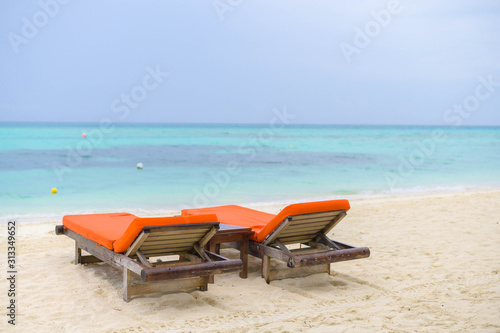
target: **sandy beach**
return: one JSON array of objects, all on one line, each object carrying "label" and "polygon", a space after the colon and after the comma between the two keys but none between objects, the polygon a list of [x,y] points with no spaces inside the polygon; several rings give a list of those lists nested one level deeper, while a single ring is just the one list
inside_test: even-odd
[{"label": "sandy beach", "polygon": [[[127,304],[122,298],[122,277],[120,272],[104,264],[74,266],[74,242],[67,237],[54,235],[54,226],[62,221],[18,225],[17,256],[18,269],[16,330],[22,332],[147,332],[154,331],[187,332],[368,332],[376,331],[399,332],[428,332],[449,331],[500,332],[500,256],[498,252],[500,237],[500,190],[478,192],[450,193],[353,200],[347,217],[330,234],[332,239],[358,246],[369,246],[371,258],[332,264],[332,275],[320,274],[308,277],[275,281],[268,285],[260,276],[260,259],[250,258],[248,279],[240,279],[237,274],[218,275],[208,291],[137,297]],[[7,253],[6,226],[1,226],[2,271],[0,286],[3,314],[7,305],[6,260]],[[0,323],[0,331],[13,329],[4,315]],[[283,206],[257,207],[271,213],[277,213]],[[235,250],[225,249],[222,253],[231,258],[239,257]]]}]

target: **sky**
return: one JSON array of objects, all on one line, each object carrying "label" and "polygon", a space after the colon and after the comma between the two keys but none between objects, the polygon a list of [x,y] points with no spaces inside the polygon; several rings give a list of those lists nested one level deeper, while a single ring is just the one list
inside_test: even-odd
[{"label": "sky", "polygon": [[0,6],[0,122],[20,121],[41,122],[98,122],[108,118],[115,122],[216,123],[268,123],[277,110],[291,114],[295,123],[316,124],[416,125],[463,126],[500,125],[500,2],[493,0],[391,0],[387,1],[279,0],[147,0],[85,0],[48,0],[32,1],[2,0]]}]

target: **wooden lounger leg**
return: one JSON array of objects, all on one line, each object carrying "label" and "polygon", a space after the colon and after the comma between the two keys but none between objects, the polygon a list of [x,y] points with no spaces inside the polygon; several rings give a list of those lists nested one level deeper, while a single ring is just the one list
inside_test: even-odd
[{"label": "wooden lounger leg", "polygon": [[75,265],[77,265],[81,263],[81,248],[79,246],[77,241],[75,241]]},{"label": "wooden lounger leg", "polygon": [[240,259],[241,259],[243,263],[243,267],[241,271],[240,272],[240,278],[247,278],[248,274],[248,257],[249,241],[247,236],[245,236],[242,242],[240,249]]},{"label": "wooden lounger leg", "polygon": [[[211,276],[207,277],[202,277],[202,280],[199,288],[201,292],[202,291],[207,291],[208,289],[208,284],[211,277],[213,280],[213,275]],[[213,283],[212,281],[211,283]]]},{"label": "wooden lounger leg", "polygon": [[[208,245],[209,251],[214,253],[216,250],[218,244],[214,244],[213,242],[209,241]],[[213,284],[214,282],[214,275],[210,275],[208,278],[208,283]]]},{"label": "wooden lounger leg", "polygon": [[262,276],[269,285],[270,282],[270,267],[271,269],[270,257],[266,255],[265,254],[262,258]]},{"label": "wooden lounger leg", "polygon": [[79,245],[75,240],[75,262],[74,260],[75,265],[82,264],[94,263],[101,262],[102,260],[92,255],[82,255],[82,250]]},{"label": "wooden lounger leg", "polygon": [[129,293],[131,285],[131,271],[124,267],[123,270],[123,299],[127,302],[129,302],[131,299],[130,293]]},{"label": "wooden lounger leg", "polygon": [[291,268],[284,268],[271,271],[269,278],[270,281],[290,278],[303,277],[309,276],[314,274],[325,273],[330,273],[330,264],[318,264],[320,265],[315,265],[299,267]]}]

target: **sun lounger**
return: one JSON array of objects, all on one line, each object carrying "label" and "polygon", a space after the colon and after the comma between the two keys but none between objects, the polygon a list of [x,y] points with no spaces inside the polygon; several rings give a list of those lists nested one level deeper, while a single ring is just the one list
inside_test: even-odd
[{"label": "sun lounger", "polygon": [[[122,271],[123,275],[123,299],[128,302],[132,296],[161,292],[175,292],[199,289],[205,292],[210,275],[242,270],[243,265],[241,259],[231,260],[203,249],[218,230],[219,224],[215,215],[206,215],[183,217],[140,218],[128,213],[74,215],[64,216],[62,225],[56,226],[56,234],[63,234],[75,240],[75,264],[93,263],[102,261]],[[131,273],[138,275],[143,283],[133,284]],[[82,257],[82,249],[90,254]],[[176,260],[168,260],[170,255],[174,255]]]},{"label": "sun lounger", "polygon": [[[342,220],[350,206],[348,200],[332,200],[327,201],[293,204],[284,208],[279,214],[275,215],[239,206],[233,205],[196,209],[187,209],[182,211],[182,216],[195,216],[201,214],[216,214],[220,223],[250,227],[255,232],[250,238],[249,253],[262,259],[262,276],[268,283],[273,280],[302,276],[323,272],[330,273],[330,263],[369,257],[371,251],[366,247],[356,247],[332,240],[327,237],[328,232]],[[271,269],[271,258],[284,262],[288,266],[283,269]],[[291,249],[292,244],[297,244],[299,248]]]}]

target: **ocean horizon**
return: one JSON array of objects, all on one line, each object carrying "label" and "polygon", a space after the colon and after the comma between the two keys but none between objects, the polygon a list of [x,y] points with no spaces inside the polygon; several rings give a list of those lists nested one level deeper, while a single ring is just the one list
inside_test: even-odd
[{"label": "ocean horizon", "polygon": [[[138,215],[171,215],[185,208],[230,204],[255,205],[272,203],[283,204],[308,200],[365,197],[496,188],[500,188],[500,127],[446,127],[434,126],[289,124],[278,120],[269,124],[72,123],[31,123],[9,122],[0,123],[0,220],[3,224],[8,219],[30,222],[56,220],[67,214],[127,211]],[[57,188],[57,194],[51,194],[51,188]],[[136,167],[142,162],[142,170]]]}]

